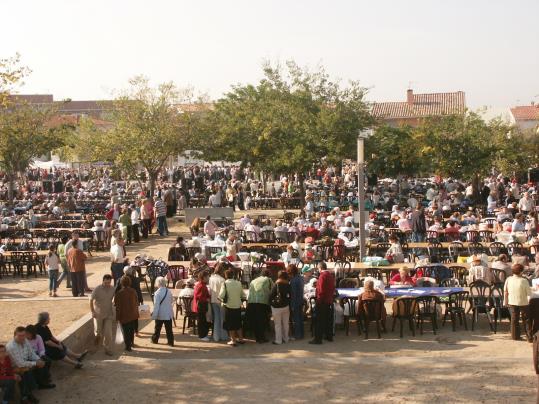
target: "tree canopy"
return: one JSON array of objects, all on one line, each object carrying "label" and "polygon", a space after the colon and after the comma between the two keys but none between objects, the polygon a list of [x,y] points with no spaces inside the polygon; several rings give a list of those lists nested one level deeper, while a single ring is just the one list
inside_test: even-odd
[{"label": "tree canopy", "polygon": [[216,102],[213,109],[207,113],[197,130],[198,147],[203,153],[203,159],[210,160],[240,161],[256,170],[268,173],[305,173],[323,158],[329,163],[340,163],[341,159],[355,157],[357,132],[373,122],[364,98],[366,91],[356,81],[343,88],[338,82],[331,81],[328,74],[321,68],[313,72],[300,68],[293,62],[288,62],[285,67],[264,64],[264,77],[258,84],[237,85],[221,99]]},{"label": "tree canopy", "polygon": [[188,111],[180,111],[179,105],[193,102],[192,90],[186,89],[180,90],[172,83],[164,83],[155,88],[151,87],[147,78],[139,76],[130,81],[130,87],[113,101],[111,110],[107,119],[111,123],[110,128],[97,128],[88,120],[83,120],[72,147],[72,154],[77,156],[80,162],[110,162],[132,177],[142,169],[146,171],[149,181],[150,190],[152,194],[157,177],[169,158],[178,155],[188,148],[191,141],[193,115]]}]

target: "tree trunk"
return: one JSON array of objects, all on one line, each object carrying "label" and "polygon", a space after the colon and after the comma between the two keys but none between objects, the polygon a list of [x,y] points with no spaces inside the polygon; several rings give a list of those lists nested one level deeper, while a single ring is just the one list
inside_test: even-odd
[{"label": "tree trunk", "polygon": [[13,173],[9,172],[6,173],[8,180],[8,196],[9,206],[12,207],[13,207],[14,195],[14,177]]},{"label": "tree trunk", "polygon": [[304,178],[303,173],[299,173],[298,176],[299,185],[300,195],[300,201],[299,206],[301,210],[305,205],[305,195]]},{"label": "tree trunk", "polygon": [[480,202],[480,192],[479,188],[480,182],[480,178],[478,174],[477,173],[473,175],[472,184],[472,201],[476,204]]},{"label": "tree trunk", "polygon": [[155,185],[157,178],[158,173],[154,172],[148,172],[149,188],[150,193],[150,197],[152,197],[153,199],[155,189]]}]

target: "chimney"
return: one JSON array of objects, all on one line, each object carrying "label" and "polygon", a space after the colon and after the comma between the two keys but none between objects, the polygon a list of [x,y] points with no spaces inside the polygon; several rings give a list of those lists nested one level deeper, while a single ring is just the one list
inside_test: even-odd
[{"label": "chimney", "polygon": [[415,102],[414,101],[413,89],[408,89],[407,92],[407,102],[410,106],[411,105]]}]

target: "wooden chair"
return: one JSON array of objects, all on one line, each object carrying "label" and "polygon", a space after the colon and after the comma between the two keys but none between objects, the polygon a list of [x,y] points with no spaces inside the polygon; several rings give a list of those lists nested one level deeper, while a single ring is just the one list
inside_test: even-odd
[{"label": "wooden chair", "polygon": [[341,302],[344,312],[346,307],[348,314],[344,316],[344,323],[345,333],[348,337],[349,334],[350,320],[355,318],[357,321],[357,327],[358,335],[361,335],[361,323],[358,317],[356,311],[358,297],[344,297]]},{"label": "wooden chair", "polygon": [[183,323],[182,334],[185,334],[186,323],[188,328],[191,327],[193,328],[193,333],[197,333],[197,320],[198,314],[192,311],[192,305],[193,297],[182,297],[181,300],[184,312],[183,314],[184,318]]},{"label": "wooden chair", "polygon": [[376,327],[378,338],[381,338],[381,323],[383,319],[383,302],[376,300],[366,300],[361,302],[361,312],[359,318],[363,321],[365,334],[365,339],[368,339],[369,335],[369,326],[372,321],[376,322]]}]

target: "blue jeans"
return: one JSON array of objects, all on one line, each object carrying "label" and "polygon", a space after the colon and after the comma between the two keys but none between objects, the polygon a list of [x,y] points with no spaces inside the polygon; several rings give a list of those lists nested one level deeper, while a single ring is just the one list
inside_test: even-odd
[{"label": "blue jeans", "polygon": [[63,279],[65,278],[67,283],[66,288],[71,288],[71,280],[69,270],[66,259],[61,259],[62,274],[58,277],[57,282],[57,287],[59,287]]},{"label": "blue jeans", "polygon": [[166,226],[167,228],[166,220],[166,216],[158,216],[157,219],[157,228],[160,235],[162,236],[166,235]]},{"label": "blue jeans", "polygon": [[291,312],[293,325],[294,337],[296,339],[300,339],[304,338],[304,322],[303,315],[302,306],[298,306],[300,307],[291,307]]},{"label": "blue jeans", "polygon": [[223,327],[224,315],[224,308],[218,303],[211,303],[212,316],[213,324],[213,337],[214,341],[224,340],[228,340],[228,336],[226,331]]},{"label": "blue jeans", "polygon": [[58,285],[58,278],[59,270],[57,269],[55,270],[50,270],[48,271],[49,279],[49,291],[52,292],[56,292]]}]

